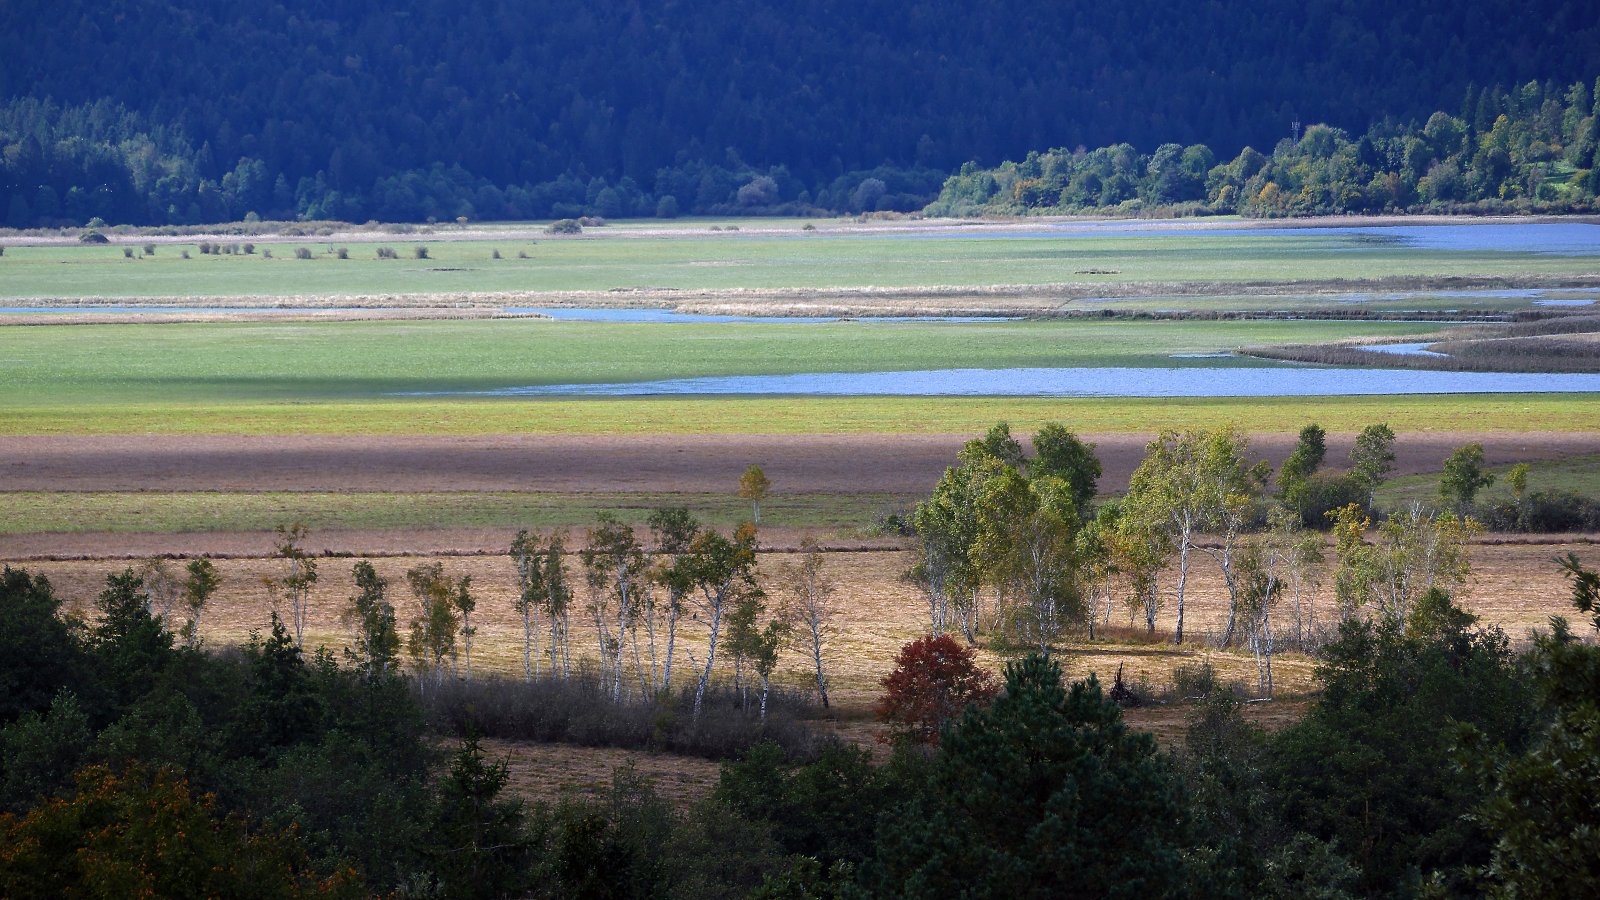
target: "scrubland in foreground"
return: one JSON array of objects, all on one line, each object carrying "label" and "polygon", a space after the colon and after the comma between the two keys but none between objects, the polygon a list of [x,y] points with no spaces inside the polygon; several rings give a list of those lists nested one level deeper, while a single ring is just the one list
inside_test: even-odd
[{"label": "scrubland in foreground", "polygon": [[[901,645],[927,632],[925,600],[900,577],[913,561],[906,551],[826,553],[826,572],[839,585],[837,630],[828,650],[835,696],[847,719],[864,711],[881,691],[877,680],[890,669]],[[1067,673],[1075,678],[1094,673],[1108,685],[1121,667],[1125,679],[1162,687],[1169,683],[1174,666],[1209,660],[1223,679],[1255,684],[1255,660],[1238,651],[1215,651],[1208,646],[1209,631],[1219,630],[1226,613],[1226,593],[1215,567],[1201,559],[1191,574],[1186,644],[1171,645],[1172,611],[1162,611],[1154,636],[1130,624],[1129,608],[1114,600],[1109,634],[1090,643],[1080,634],[1066,645],[1062,657]],[[1518,639],[1567,607],[1565,585],[1553,559],[1572,550],[1585,560],[1598,554],[1593,543],[1473,545],[1474,577],[1462,599],[1463,606]],[[480,603],[472,621],[479,630],[473,641],[473,672],[517,676],[522,673],[522,623],[514,608],[515,570],[508,556],[438,557],[405,556],[373,559],[374,566],[393,583],[394,602],[403,628],[416,611],[415,602],[404,592],[406,569],[437,561],[452,575],[470,575]],[[202,636],[218,646],[239,643],[268,625],[273,605],[262,578],[280,573],[282,560],[252,558],[215,561],[223,585],[205,614]],[[340,617],[354,591],[349,558],[322,558],[311,602],[306,647],[344,648],[351,638]],[[88,602],[103,586],[105,575],[129,564],[106,560],[29,562],[28,569],[47,575],[75,610],[88,612]],[[1279,693],[1291,696],[1310,689],[1313,661],[1290,651],[1273,661]],[[804,691],[810,675],[801,653],[786,650],[774,676],[775,683]],[[1325,585],[1308,604],[1306,620],[1320,630],[1332,627],[1331,586]],[[777,600],[778,569],[790,554],[770,553],[762,555],[761,572]],[[574,614],[572,641],[574,655],[592,654],[593,632]],[[681,637],[689,653],[702,654],[704,628],[688,622]],[[978,658],[996,672],[1007,656],[982,648]]]}]

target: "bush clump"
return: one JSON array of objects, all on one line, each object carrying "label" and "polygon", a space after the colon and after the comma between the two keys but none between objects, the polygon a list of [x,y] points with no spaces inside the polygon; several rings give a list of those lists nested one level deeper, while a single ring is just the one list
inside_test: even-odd
[{"label": "bush clump", "polygon": [[613,702],[608,686],[589,674],[575,674],[567,679],[547,678],[525,681],[497,678],[446,682],[426,688],[419,698],[432,728],[455,736],[476,733],[485,737],[665,751],[719,760],[732,758],[763,741],[774,741],[795,759],[812,754],[816,740],[802,720],[809,706],[803,694],[774,688],[769,695],[765,721],[757,716],[758,699],[725,686],[709,685],[698,722],[693,718],[694,684],[690,684],[680,692],[639,701]]},{"label": "bush clump", "polygon": [[573,235],[582,233],[583,224],[578,220],[569,218],[555,221],[545,228],[546,233],[556,235]]}]

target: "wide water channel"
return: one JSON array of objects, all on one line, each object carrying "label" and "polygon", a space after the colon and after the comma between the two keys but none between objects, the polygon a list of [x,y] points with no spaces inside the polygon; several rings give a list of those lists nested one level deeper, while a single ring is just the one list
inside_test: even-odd
[{"label": "wide water channel", "polygon": [[702,377],[619,383],[583,383],[517,386],[478,391],[408,392],[414,396],[621,396],[690,395],[919,396],[1109,397],[1231,397],[1600,392],[1600,374],[1491,373],[1374,369],[1287,367],[1236,368],[1090,368],[939,369],[915,371]]}]

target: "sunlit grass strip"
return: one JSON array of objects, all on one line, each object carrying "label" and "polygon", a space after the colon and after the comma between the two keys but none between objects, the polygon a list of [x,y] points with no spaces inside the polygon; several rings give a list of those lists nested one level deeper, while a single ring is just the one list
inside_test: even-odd
[{"label": "sunlit grass strip", "polygon": [[90,434],[530,434],[973,433],[1003,419],[1024,430],[1055,420],[1081,432],[1146,432],[1167,428],[1206,427],[1229,423],[1257,432],[1291,432],[1313,421],[1330,431],[1353,431],[1384,420],[1400,431],[1600,432],[1600,394],[1485,394],[1276,398],[965,398],[917,397],[777,398],[766,397],[565,399],[453,399],[449,401],[402,400],[298,403],[166,404],[153,403],[45,406],[0,410],[0,435]]},{"label": "sunlit grass strip", "polygon": [[[791,233],[777,235],[692,233],[644,238],[618,238],[599,228],[576,240],[518,239],[442,240],[423,235],[386,236],[370,241],[324,239],[260,244],[256,254],[203,255],[195,243],[160,244],[155,256],[124,259],[121,246],[83,245],[7,248],[0,280],[0,297],[22,298],[370,295],[392,293],[459,293],[491,291],[604,291],[620,288],[694,290],[1081,283],[1106,285],[1110,294],[1124,283],[1243,282],[1479,275],[1592,274],[1594,258],[1518,252],[1474,252],[1417,248],[1312,232],[1219,234],[1204,231],[1086,236],[991,234],[920,240],[884,233],[806,234],[796,225]],[[378,260],[377,246],[395,248],[399,259]],[[418,246],[428,247],[428,259],[414,257]],[[339,247],[348,247],[349,259],[335,257]],[[299,249],[310,251],[311,259],[294,259]]]},{"label": "sunlit grass strip", "polygon": [[[750,517],[749,503],[731,495],[696,493],[429,492],[425,493],[352,492],[21,492],[0,492],[0,534],[107,532],[178,533],[264,531],[295,521],[315,530],[339,529],[478,528],[582,528],[593,524],[600,512],[612,512],[627,521],[643,524],[652,510],[665,506],[686,506],[710,524],[726,528]],[[915,499],[892,494],[815,494],[775,494],[762,503],[763,524],[773,527],[858,529],[867,525],[880,513],[907,509]]]},{"label": "sunlit grass strip", "polygon": [[[1554,460],[1529,462],[1528,491],[1569,491],[1585,496],[1600,497],[1600,452],[1593,454]],[[1376,499],[1380,506],[1390,509],[1402,508],[1413,502],[1439,504],[1438,486],[1440,477],[1436,473],[1395,478],[1379,489]],[[1495,484],[1481,491],[1477,497],[1480,503],[1492,503],[1510,499],[1513,493],[1505,477],[1512,466],[1501,465],[1487,468],[1498,477]]]}]

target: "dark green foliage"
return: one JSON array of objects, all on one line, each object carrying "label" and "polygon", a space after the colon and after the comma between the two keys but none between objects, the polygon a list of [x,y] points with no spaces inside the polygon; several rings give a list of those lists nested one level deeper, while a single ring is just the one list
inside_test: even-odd
[{"label": "dark green foliage", "polygon": [[55,692],[47,710],[29,710],[0,728],[0,806],[20,811],[50,796],[66,796],[70,773],[85,764],[108,764],[114,772],[160,768],[217,797],[218,810],[283,827],[294,826],[319,877],[336,877],[353,863],[379,886],[395,887],[426,866],[417,855],[419,829],[429,821],[427,783],[431,756],[408,684],[392,676],[339,669],[325,653],[307,664],[279,621],[270,636],[242,649],[217,653],[172,649],[172,636],[148,611],[140,580],[129,571],[111,576],[97,602],[101,621],[79,641],[77,628],[62,620],[47,582],[9,569],[0,578],[8,627],[0,638],[32,638],[0,661],[28,663],[31,680],[18,682],[18,700],[44,690]]},{"label": "dark green foliage", "polygon": [[[1247,188],[1255,159],[1213,160],[1247,144],[1267,148],[1288,135],[1297,111],[1357,132],[1463,105],[1460,121],[1390,139],[1391,125],[1349,148],[1313,126],[1300,141],[1299,156],[1351,175],[1322,180],[1277,162],[1287,203],[1341,202],[1347,194],[1449,201],[1466,190],[1492,197],[1523,146],[1477,146],[1501,114],[1550,121],[1539,155],[1549,177],[1514,185],[1534,198],[1564,186],[1556,162],[1587,170],[1596,154],[1585,130],[1586,100],[1554,86],[1476,92],[1469,85],[1587,77],[1600,70],[1600,41],[1590,7],[1572,0],[1485,0],[1468,16],[1442,15],[1434,3],[1340,0],[1315,9],[1214,4],[1048,4],[1011,0],[982,5],[796,2],[588,5],[569,0],[420,0],[399,11],[373,3],[282,0],[266,15],[241,5],[126,0],[114,9],[72,0],[41,16],[25,4],[0,6],[0,99],[18,98],[0,117],[0,215],[14,225],[88,220],[148,223],[278,218],[437,221],[651,215],[670,196],[687,212],[917,209],[962,162],[1019,158],[1033,148],[1128,141],[1155,151],[1146,157],[1111,148],[1092,166],[1042,171],[1006,189],[1031,206],[1071,202],[1173,204],[1208,198],[1218,160]],[[95,60],[93,78],[69,61]],[[1379,161],[1398,185],[1372,175]]]},{"label": "dark green foliage", "polygon": [[429,844],[426,850],[440,896],[451,898],[489,898],[513,895],[525,891],[532,847],[523,829],[523,813],[521,801],[500,797],[509,776],[506,762],[486,763],[477,737],[469,736],[462,744],[438,789],[435,815],[426,833]]},{"label": "dark green foliage", "polygon": [[173,637],[148,610],[149,598],[143,590],[143,580],[130,568],[121,573],[106,576],[107,587],[95,601],[102,620],[90,631],[90,642],[104,681],[120,703],[128,703],[150,688],[155,677],[163,671],[174,657]]},{"label": "dark green foliage", "polygon": [[[1507,758],[1490,735],[1475,729],[1467,733],[1466,742],[1493,791],[1477,812],[1477,820],[1497,836],[1490,863],[1483,872],[1490,894],[1499,897],[1575,897],[1600,895],[1600,854],[1596,854],[1596,835],[1600,835],[1600,682],[1600,648],[1577,641],[1563,618],[1553,617],[1551,633],[1537,638],[1531,660],[1540,700],[1550,719],[1526,756]],[[1573,555],[1562,564],[1573,583],[1573,607],[1600,632],[1600,574],[1584,569]]]},{"label": "dark green foliage", "polygon": [[1317,473],[1305,479],[1285,484],[1282,495],[1284,503],[1299,514],[1303,527],[1326,530],[1332,526],[1329,513],[1354,503],[1366,511],[1369,507],[1371,488],[1352,474]]},{"label": "dark green foliage", "polygon": [[1081,516],[1088,518],[1087,514],[1097,492],[1098,480],[1103,470],[1093,446],[1084,442],[1058,423],[1047,423],[1032,438],[1036,456],[1027,464],[1030,477],[1049,476],[1060,478],[1070,486],[1072,498]]},{"label": "dark green foliage", "polygon": [[1487,530],[1498,531],[1539,533],[1600,531],[1600,499],[1584,496],[1568,490],[1553,489],[1530,492],[1519,501],[1512,500],[1475,508],[1474,514],[1484,525]]},{"label": "dark green foliage", "polygon": [[21,811],[69,785],[92,735],[89,719],[72,693],[64,689],[55,696],[47,713],[29,712],[0,730],[0,811]]},{"label": "dark green foliage", "polygon": [[267,757],[280,748],[304,741],[314,741],[322,733],[322,712],[301,652],[275,612],[271,621],[271,634],[264,640],[255,632],[244,650],[246,696],[235,719],[230,741],[234,753],[245,756]]},{"label": "dark green foliage", "polygon": [[1484,449],[1481,443],[1474,442],[1456,449],[1444,462],[1439,485],[1439,496],[1462,513],[1470,509],[1478,491],[1493,484],[1495,480],[1494,474],[1484,471]]},{"label": "dark green foliage", "polygon": [[780,746],[769,742],[756,745],[740,760],[724,763],[714,798],[748,819],[767,823],[782,853],[812,858],[828,870],[840,860],[856,866],[870,857],[878,817],[900,794],[891,769],[874,765],[869,752],[853,745],[826,743],[811,762],[793,767]]},{"label": "dark green foliage", "polygon": [[1349,859],[1359,869],[1361,893],[1412,892],[1435,870],[1458,887],[1463,867],[1486,862],[1490,841],[1483,828],[1464,819],[1480,800],[1478,782],[1450,764],[1459,726],[1469,723],[1511,749],[1526,745],[1532,725],[1531,693],[1505,638],[1497,629],[1473,627],[1472,618],[1435,592],[1421,600],[1407,625],[1345,621],[1338,639],[1326,647],[1317,673],[1324,691],[1305,719],[1273,736],[1265,769],[1275,815],[1285,833],[1305,832]]},{"label": "dark green foliage", "polygon": [[11,722],[23,713],[44,711],[60,688],[83,690],[87,675],[83,627],[61,617],[60,604],[45,576],[31,576],[25,571],[7,566],[0,570],[0,725]]},{"label": "dark green foliage", "polygon": [[1309,424],[1301,430],[1295,447],[1282,465],[1279,475],[1279,484],[1283,487],[1302,481],[1315,474],[1326,456],[1325,431],[1317,424]]},{"label": "dark green foliage", "polygon": [[356,872],[342,868],[323,877],[309,863],[305,849],[292,831],[250,828],[242,818],[226,815],[210,796],[195,793],[183,779],[170,772],[141,768],[118,774],[99,766],[81,772],[74,796],[38,806],[22,818],[0,815],[0,895],[11,897],[199,897],[286,898],[310,896],[360,897],[365,893]]},{"label": "dark green foliage", "polygon": [[1564,88],[1534,81],[1519,87],[1486,89],[1478,98],[1478,115],[1472,122],[1437,111],[1422,126],[1420,118],[1396,121],[1396,109],[1380,121],[1366,116],[1367,132],[1354,137],[1344,129],[1318,123],[1293,139],[1279,131],[1269,157],[1247,146],[1233,160],[1216,164],[1207,147],[1163,144],[1148,156],[1126,143],[1090,151],[1055,149],[987,170],[970,164],[949,180],[928,211],[942,215],[1026,211],[1065,212],[1107,207],[1199,214],[1231,212],[1268,217],[1404,211],[1467,212],[1587,211],[1596,207],[1594,179],[1580,172],[1589,162],[1582,151],[1594,127],[1583,83]]},{"label": "dark green foliage", "polygon": [[882,895],[914,897],[1150,897],[1181,892],[1186,878],[1183,854],[1185,819],[1177,775],[1157,753],[1152,736],[1128,730],[1116,705],[1103,697],[1095,679],[1063,687],[1058,663],[1035,654],[1007,666],[1005,691],[987,711],[971,710],[945,734],[926,791],[893,813],[882,830],[877,861],[868,877],[874,890]]}]

